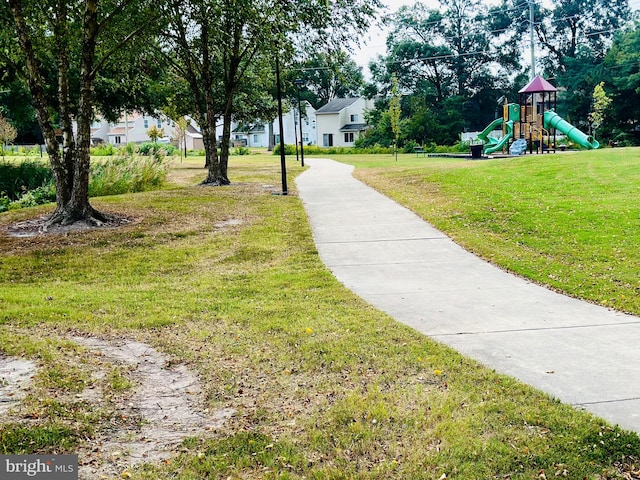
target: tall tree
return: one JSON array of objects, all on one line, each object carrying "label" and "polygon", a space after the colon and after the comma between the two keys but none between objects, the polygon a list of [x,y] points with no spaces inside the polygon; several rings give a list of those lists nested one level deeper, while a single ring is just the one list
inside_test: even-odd
[{"label": "tall tree", "polygon": [[386,19],[392,30],[387,40],[387,57],[385,61],[388,70],[398,75],[401,86],[413,91],[421,90],[426,91],[440,101],[452,95],[471,96],[494,81],[490,70],[496,67],[514,68],[514,57],[502,53],[503,46],[494,42],[490,27],[489,18],[477,0],[453,0],[442,3],[441,9],[432,9],[421,3],[417,3],[413,6],[402,6],[397,13]]},{"label": "tall tree", "polygon": [[562,0],[549,9],[542,7],[540,20],[536,22],[535,28],[539,42],[548,53],[544,63],[549,74],[567,71],[567,59],[576,58],[581,45],[592,51],[595,57],[602,59],[611,43],[614,32],[625,24],[630,18],[630,9],[628,0]]},{"label": "tall tree", "polygon": [[362,68],[357,65],[342,48],[330,50],[311,52],[310,57],[291,73],[302,80],[305,87],[302,97],[306,100],[315,108],[319,108],[335,98],[352,97],[359,96],[364,83]]},{"label": "tall tree", "polygon": [[604,122],[604,125],[609,127],[609,131],[616,129],[634,137],[635,143],[640,143],[640,138],[638,132],[640,128],[640,33],[639,22],[633,27],[618,33],[604,61],[604,68],[607,73],[607,84],[613,101],[610,107],[610,115],[611,123]]},{"label": "tall tree", "polygon": [[4,148],[5,144],[13,142],[17,135],[17,132],[14,126],[5,118],[4,118],[0,112],[0,148],[2,151],[2,155],[4,159]]},{"label": "tall tree", "polygon": [[389,113],[391,128],[394,138],[394,149],[396,160],[397,162],[398,154],[398,149],[401,130],[400,124],[401,110],[401,95],[399,90],[397,77],[393,74],[392,83],[392,95],[389,102]]},{"label": "tall tree", "polygon": [[601,82],[595,86],[593,93],[593,103],[592,110],[589,115],[589,119],[591,122],[594,136],[596,135],[605,118],[605,116],[612,100],[606,92],[604,88],[604,82]]},{"label": "tall tree", "polygon": [[[207,183],[218,184],[229,184],[227,172],[231,121],[263,108],[272,109],[263,94],[269,90],[264,80],[273,80],[273,68],[268,74],[266,67],[273,67],[276,58],[284,67],[294,56],[293,42],[310,45],[338,45],[350,35],[348,29],[365,29],[368,20],[380,5],[379,0],[309,0],[297,1],[267,0],[169,0],[166,13],[171,25],[166,34],[167,48],[177,73],[185,80],[191,93],[193,114],[202,127],[209,171]],[[221,120],[223,125],[221,151],[218,157],[215,134],[216,122]],[[304,27],[305,35],[299,34]]]},{"label": "tall tree", "polygon": [[504,0],[501,4],[491,9],[495,29],[499,28],[503,35],[519,39],[521,45],[529,41],[530,36],[529,7],[532,6],[534,11],[534,34],[537,50],[537,63],[543,65],[546,76],[554,76],[568,71],[572,59],[589,57],[602,60],[611,43],[614,33],[630,19],[629,0],[559,0],[548,7],[535,0],[531,0],[532,4],[523,3],[519,0]]},{"label": "tall tree", "polygon": [[[47,224],[69,224],[77,221],[104,222],[108,217],[92,208],[88,196],[91,125],[94,116],[95,96],[94,90],[98,76],[116,53],[122,53],[132,40],[151,25],[155,24],[151,2],[144,0],[126,0],[119,2],[108,0],[9,0],[0,4],[0,17],[7,20],[0,28],[5,49],[12,51],[5,59],[16,61],[18,51],[24,62],[24,69],[16,67],[16,71],[24,75],[29,88],[41,131],[44,137],[56,185],[56,208]],[[74,119],[77,125],[77,135],[74,135]]]},{"label": "tall tree", "polygon": [[411,96],[423,97],[415,101],[407,102],[407,114],[414,105],[421,117],[435,118],[444,128],[431,128],[427,134],[421,128],[413,128],[411,120],[407,122],[408,132],[416,132],[420,137],[408,137],[414,140],[444,142],[449,143],[457,141],[457,133],[465,128],[476,129],[484,127],[493,117],[497,98],[509,87],[511,76],[520,69],[519,55],[514,55],[514,40],[493,29],[496,22],[495,16],[476,0],[452,0],[447,2],[442,1],[439,9],[431,8],[422,3],[403,7],[385,20],[391,30],[387,40],[387,56],[380,59],[371,69],[374,81],[381,85],[381,91],[388,92],[392,85],[392,74],[397,75],[400,87]]}]

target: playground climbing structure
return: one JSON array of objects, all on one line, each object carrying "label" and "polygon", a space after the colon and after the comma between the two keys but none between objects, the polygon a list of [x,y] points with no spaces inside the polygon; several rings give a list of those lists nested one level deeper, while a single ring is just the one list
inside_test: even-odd
[{"label": "playground climbing structure", "polygon": [[[557,143],[557,131],[566,136],[569,141],[588,149],[595,149],[599,147],[599,143],[591,136],[584,133],[566,121],[555,112],[557,108],[557,89],[540,76],[536,76],[523,88],[519,92],[519,104],[505,102],[503,109],[503,116],[495,120],[477,136],[484,144],[483,150],[485,154],[489,154],[506,149],[514,139],[525,139],[530,153],[555,152]],[[503,134],[501,138],[491,136],[492,131],[502,125]]]}]

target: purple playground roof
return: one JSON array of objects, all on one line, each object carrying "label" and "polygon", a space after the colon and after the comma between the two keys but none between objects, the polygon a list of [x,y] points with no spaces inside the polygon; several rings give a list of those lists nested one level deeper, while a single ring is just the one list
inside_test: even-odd
[{"label": "purple playground roof", "polygon": [[557,89],[541,76],[538,75],[530,81],[526,86],[519,91],[519,93],[527,93],[550,92],[557,92]]}]

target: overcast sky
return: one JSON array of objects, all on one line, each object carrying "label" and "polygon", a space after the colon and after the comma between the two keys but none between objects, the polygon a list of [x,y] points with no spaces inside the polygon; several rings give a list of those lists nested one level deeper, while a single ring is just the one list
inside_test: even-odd
[{"label": "overcast sky", "polygon": [[[370,28],[360,48],[356,48],[354,54],[354,59],[357,64],[363,68],[363,73],[367,79],[369,76],[368,65],[371,60],[375,59],[377,55],[386,53],[386,44],[387,32],[374,23]],[[383,4],[387,6],[383,14],[394,13],[403,5],[411,5],[415,4],[415,0],[383,0]],[[424,3],[434,8],[438,8],[439,4],[438,0],[425,0]]]}]

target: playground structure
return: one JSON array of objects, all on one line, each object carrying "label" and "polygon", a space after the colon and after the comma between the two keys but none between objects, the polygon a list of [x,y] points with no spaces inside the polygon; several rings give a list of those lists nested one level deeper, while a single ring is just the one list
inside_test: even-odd
[{"label": "playground structure", "polygon": [[[522,139],[526,141],[530,154],[535,149],[536,153],[555,152],[557,144],[557,132],[564,134],[569,141],[588,149],[597,149],[600,143],[592,137],[584,133],[555,113],[557,106],[557,89],[538,75],[519,91],[519,104],[505,102],[503,109],[503,116],[496,119],[478,134],[478,139],[483,142],[483,150],[486,155],[505,149],[514,140]],[[489,135],[501,125],[503,133],[501,139]]]}]

